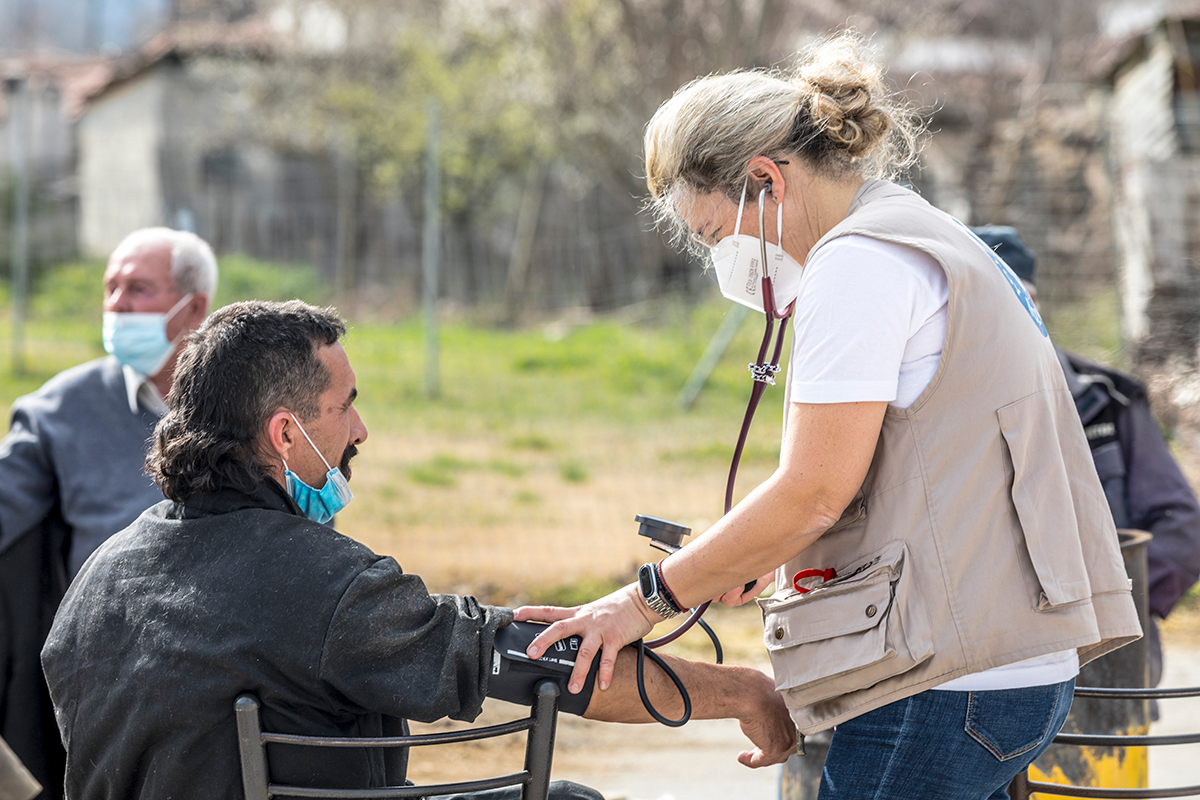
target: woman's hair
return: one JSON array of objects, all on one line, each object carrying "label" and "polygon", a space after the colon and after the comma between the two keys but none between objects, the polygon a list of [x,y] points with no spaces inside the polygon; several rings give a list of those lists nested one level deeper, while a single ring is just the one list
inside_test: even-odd
[{"label": "woman's hair", "polygon": [[287,408],[306,421],[320,415],[320,397],[333,379],[320,357],[319,348],[337,343],[346,333],[345,324],[332,309],[317,308],[296,300],[285,302],[248,301],[229,305],[213,313],[200,328],[191,333],[178,362],[168,400],[169,412],[158,422],[146,462],[147,471],[168,498],[182,503],[194,494],[233,488],[249,494],[268,478],[257,451],[265,423],[279,408]]},{"label": "woman's hair", "polygon": [[645,134],[645,165],[652,206],[661,221],[675,227],[679,222],[675,204],[689,196],[720,191],[736,199],[745,183],[747,165],[756,155],[776,159],[799,158],[821,175],[834,176],[854,173],[867,177],[895,177],[915,163],[922,126],[909,106],[886,89],[880,66],[864,56],[865,42],[856,32],[848,31],[817,42],[802,56],[794,70],[739,71],[696,79],[678,90],[651,118]]}]

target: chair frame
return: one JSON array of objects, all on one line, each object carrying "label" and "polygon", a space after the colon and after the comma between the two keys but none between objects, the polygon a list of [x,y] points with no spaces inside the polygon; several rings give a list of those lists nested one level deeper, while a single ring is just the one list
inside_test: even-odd
[{"label": "chair frame", "polygon": [[[1147,800],[1151,798],[1172,798],[1200,796],[1200,785],[1165,789],[1087,787],[1065,784],[1057,784],[1031,780],[1027,769],[1015,778],[1008,788],[1011,800],[1030,800],[1032,795],[1044,793],[1056,796],[1082,798],[1102,798],[1106,800]],[[1108,747],[1128,747],[1200,743],[1200,732],[1194,733],[1167,735],[1058,734],[1053,741],[1057,744]],[[1080,687],[1075,690],[1075,697],[1118,699],[1168,699],[1200,696],[1200,687],[1169,689],[1159,689]]]},{"label": "chair frame", "polygon": [[[243,786],[246,800],[268,800],[276,795],[337,800],[356,798],[419,798],[436,795],[479,791],[509,786],[522,786],[522,800],[548,800],[551,767],[556,733],[559,688],[552,680],[544,680],[536,687],[533,705],[529,717],[502,724],[450,732],[396,737],[360,738],[311,736],[265,732],[261,727],[259,699],[251,693],[242,693],[235,702]],[[318,747],[386,748],[426,746],[478,740],[522,732],[527,731],[525,762],[523,771],[487,778],[440,784],[338,789],[294,786],[271,783],[265,745],[272,743]]]}]

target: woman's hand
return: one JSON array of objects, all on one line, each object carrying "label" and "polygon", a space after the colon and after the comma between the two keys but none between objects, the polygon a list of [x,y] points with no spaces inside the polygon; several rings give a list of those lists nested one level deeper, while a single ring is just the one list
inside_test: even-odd
[{"label": "woman's hand", "polygon": [[746,590],[744,586],[739,586],[719,596],[716,601],[728,607],[736,607],[744,604],[758,597],[774,580],[774,573],[769,573],[754,582],[750,589]]},{"label": "woman's hand", "polygon": [[636,584],[631,584],[609,595],[579,607],[527,606],[516,609],[515,620],[553,623],[532,642],[526,653],[532,660],[540,657],[553,643],[572,635],[579,635],[582,639],[567,690],[574,694],[582,690],[593,659],[600,654],[597,682],[600,689],[605,691],[611,683],[618,653],[623,647],[644,637],[662,619],[642,601]]}]

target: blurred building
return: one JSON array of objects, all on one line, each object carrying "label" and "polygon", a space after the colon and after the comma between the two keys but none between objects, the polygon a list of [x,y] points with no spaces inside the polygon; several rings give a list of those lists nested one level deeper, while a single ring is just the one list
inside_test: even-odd
[{"label": "blurred building", "polygon": [[27,178],[31,200],[28,234],[33,267],[73,258],[77,254],[78,190],[77,171],[78,155],[75,122],[87,96],[110,79],[115,64],[111,58],[42,53],[0,57],[0,76],[5,90],[0,93],[0,211],[0,263],[7,264],[9,252],[11,189],[13,177],[19,169]]},{"label": "blurred building", "polygon": [[1139,373],[1148,381],[1157,410],[1194,447],[1200,443],[1200,263],[1200,5],[1189,11],[1182,8],[1156,18],[1146,31],[1131,35],[1119,50],[1107,77],[1112,90],[1108,113],[1111,165],[1118,209],[1112,220],[1119,252],[1124,329]]},{"label": "blurred building", "polygon": [[1017,227],[1039,257],[1039,295],[1051,324],[1056,313],[1114,286],[1116,269],[1110,234],[1112,209],[1103,138],[1104,91],[1094,67],[1112,43],[1102,28],[1099,0],[1058,0],[1054,2],[977,3],[920,26],[913,21],[876,37],[886,46],[885,62],[895,86],[927,113],[929,138],[912,181],[925,198],[969,224],[1008,224]]},{"label": "blurred building", "polygon": [[1138,345],[1142,359],[1158,363],[1183,354],[1194,365],[1200,338],[1200,204],[1200,8],[1195,15],[1179,14],[1161,17],[1149,30],[1128,40],[1109,75],[1112,91],[1109,119],[1114,177],[1122,212],[1113,219],[1120,250],[1124,326],[1130,342]]}]

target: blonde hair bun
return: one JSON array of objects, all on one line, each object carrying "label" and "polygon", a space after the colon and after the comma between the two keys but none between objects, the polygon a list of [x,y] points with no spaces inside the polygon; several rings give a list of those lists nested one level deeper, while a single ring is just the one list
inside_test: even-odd
[{"label": "blonde hair bun", "polygon": [[893,124],[888,94],[879,65],[864,58],[861,41],[854,33],[846,33],[836,38],[819,43],[807,55],[797,69],[793,81],[799,90],[799,102],[815,125],[832,146],[844,151],[852,160],[867,156],[887,135]]}]

